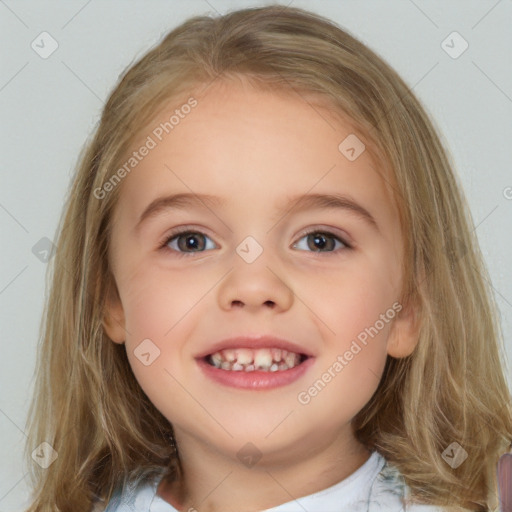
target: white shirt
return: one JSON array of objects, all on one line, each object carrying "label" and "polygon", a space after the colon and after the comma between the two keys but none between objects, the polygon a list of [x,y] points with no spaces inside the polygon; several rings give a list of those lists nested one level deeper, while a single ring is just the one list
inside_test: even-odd
[{"label": "white shirt", "polygon": [[[341,481],[321,491],[297,499],[260,512],[340,512],[441,512],[443,508],[430,505],[405,505],[401,499],[410,496],[410,491],[397,469],[386,463],[385,459],[375,450],[366,462],[353,473]],[[160,479],[154,481],[141,484],[137,487],[129,487],[115,493],[104,512],[180,512],[156,494]]]}]

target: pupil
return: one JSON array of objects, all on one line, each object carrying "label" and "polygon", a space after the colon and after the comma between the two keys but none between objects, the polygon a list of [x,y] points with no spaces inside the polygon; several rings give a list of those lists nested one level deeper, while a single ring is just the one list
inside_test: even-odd
[{"label": "pupil", "polygon": [[[314,238],[313,239],[313,244],[316,244],[316,247],[311,247],[311,244],[310,247],[311,249],[315,250],[324,249],[328,244],[325,236],[319,233],[314,233],[316,234],[309,235]],[[317,247],[320,246],[319,248]]]},{"label": "pupil", "polygon": [[197,239],[199,235],[197,234],[189,234],[188,236],[184,237],[183,237],[179,240],[185,240],[185,247],[182,246],[184,245],[179,243],[180,247],[181,250],[194,249],[200,249],[204,248],[204,243],[202,244],[197,241]]}]

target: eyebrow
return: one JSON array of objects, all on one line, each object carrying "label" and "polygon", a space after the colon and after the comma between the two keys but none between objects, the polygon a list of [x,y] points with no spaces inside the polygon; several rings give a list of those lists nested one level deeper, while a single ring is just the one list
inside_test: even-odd
[{"label": "eyebrow", "polygon": [[[334,194],[306,194],[295,196],[289,196],[286,198],[287,202],[277,210],[277,214],[284,216],[288,211],[295,210],[300,211],[318,209],[335,209],[347,211],[355,215],[368,224],[377,231],[379,231],[378,225],[375,219],[369,211],[349,197],[344,195],[332,193]],[[217,196],[206,194],[180,193],[156,198],[143,211],[136,225],[136,230],[145,221],[171,209],[181,210],[192,207],[212,209],[221,207],[226,204],[226,200]]]}]

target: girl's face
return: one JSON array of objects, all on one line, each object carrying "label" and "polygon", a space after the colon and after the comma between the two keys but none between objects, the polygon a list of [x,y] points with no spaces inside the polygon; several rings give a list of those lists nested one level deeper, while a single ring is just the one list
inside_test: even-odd
[{"label": "girl's face", "polygon": [[[243,447],[268,461],[316,453],[323,447],[353,447],[355,442],[349,423],[376,391],[388,354],[400,358],[410,354],[416,343],[413,315],[399,304],[403,256],[399,218],[381,168],[354,137],[350,124],[342,124],[306,95],[259,91],[243,82],[211,85],[191,109],[175,104],[140,135],[133,148],[138,162],[126,175],[114,214],[110,258],[121,302],[110,304],[104,327],[114,342],[124,343],[135,377],[152,402],[174,426],[178,444],[196,443],[233,458]],[[296,377],[271,388],[247,389],[214,379],[204,368],[197,356],[216,351],[214,345],[228,337],[267,335],[287,340],[311,356]],[[169,134],[161,127],[178,110]],[[187,194],[187,201],[171,203],[174,194]],[[337,203],[319,200],[324,194],[341,198]],[[177,229],[195,233],[176,236]],[[273,377],[291,370],[266,373]]]}]

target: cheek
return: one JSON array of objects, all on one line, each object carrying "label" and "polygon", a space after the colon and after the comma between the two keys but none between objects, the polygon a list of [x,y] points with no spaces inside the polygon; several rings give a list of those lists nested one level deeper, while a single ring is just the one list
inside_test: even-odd
[{"label": "cheek", "polygon": [[[398,299],[396,284],[390,274],[390,268],[383,272],[379,265],[372,265],[370,260],[366,265],[349,266],[338,273],[332,272],[325,274],[325,278],[318,274],[302,283],[301,289],[297,291],[297,295],[308,298],[310,306],[319,327],[328,339],[334,337],[340,340],[340,347],[378,322],[377,329],[387,334],[387,329],[382,327],[381,315],[385,315],[385,320],[390,320],[395,316],[392,310],[386,317],[386,313]],[[389,327],[388,322],[384,324]]]},{"label": "cheek", "polygon": [[126,337],[126,351],[134,374],[141,386],[151,398],[163,386],[172,391],[174,381],[167,372],[175,375],[180,369],[176,362],[181,360],[186,352],[191,352],[192,348],[186,343],[191,337],[195,322],[191,322],[200,299],[207,290],[208,279],[198,280],[190,280],[184,274],[150,271],[145,269],[132,276],[123,296],[123,305],[125,313]]},{"label": "cheek", "polygon": [[[326,428],[334,427],[353,418],[371,398],[378,386],[387,358],[387,339],[396,313],[392,306],[394,302],[391,289],[383,287],[377,276],[366,273],[358,274],[354,272],[349,277],[345,276],[343,281],[329,287],[330,295],[322,297],[321,308],[314,312],[323,320],[317,324],[322,329],[325,343],[318,370],[313,376],[304,392],[301,403],[309,402],[306,410],[322,419]],[[337,405],[333,410],[333,403]]]},{"label": "cheek", "polygon": [[170,336],[176,325],[192,311],[207,290],[208,279],[192,278],[186,273],[159,269],[156,267],[140,271],[131,277],[129,286],[126,291],[124,303],[126,326],[133,344],[140,338],[154,338],[162,342]]},{"label": "cheek", "polygon": [[333,384],[328,385],[330,391],[324,394],[322,400],[335,400],[349,388],[351,395],[345,395],[347,410],[358,412],[376,390],[387,359],[387,340],[396,312],[393,306],[397,300],[395,286],[390,285],[389,271],[383,272],[380,266],[368,260],[366,265],[351,268],[339,273],[339,277],[311,281],[308,295],[303,289],[302,296],[317,297],[314,311],[317,325],[325,340],[323,362],[318,371],[331,373],[323,376]]}]

